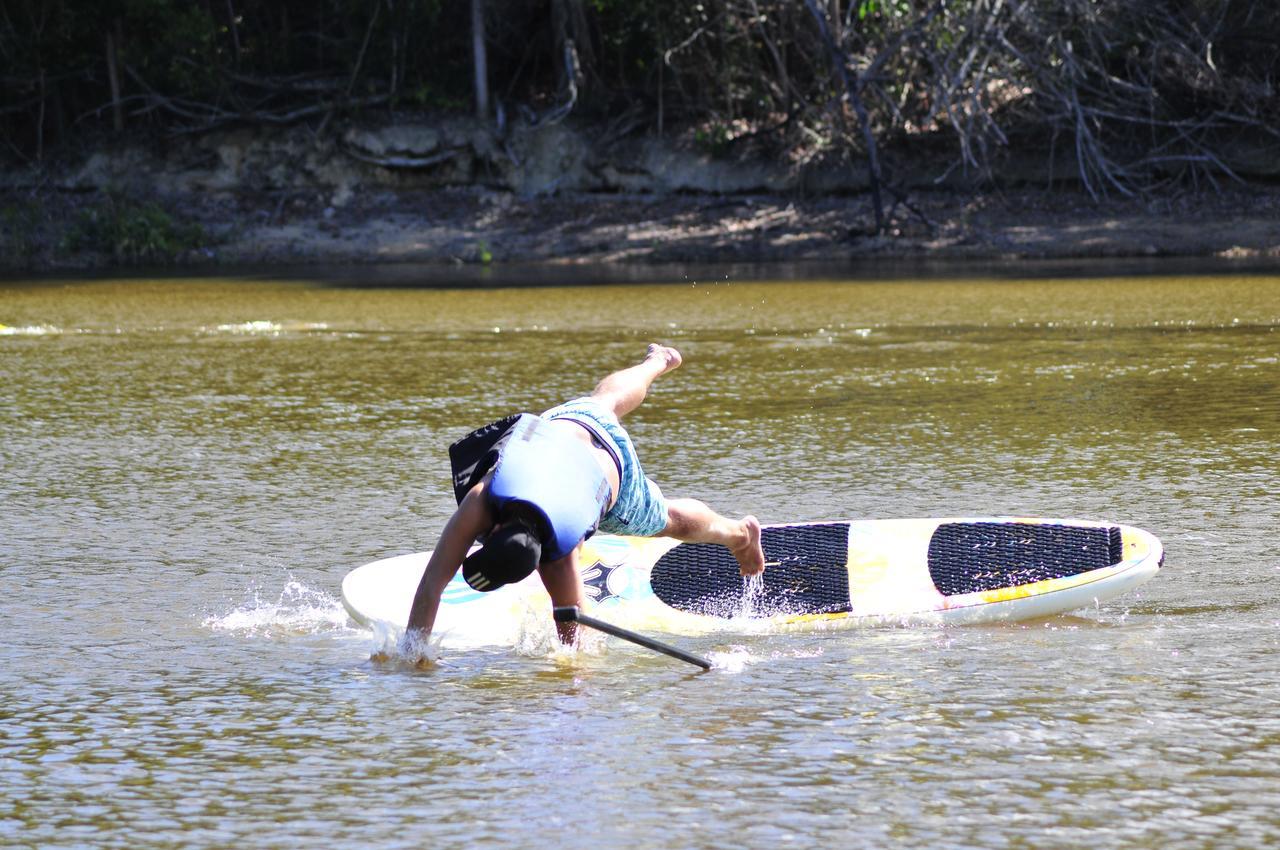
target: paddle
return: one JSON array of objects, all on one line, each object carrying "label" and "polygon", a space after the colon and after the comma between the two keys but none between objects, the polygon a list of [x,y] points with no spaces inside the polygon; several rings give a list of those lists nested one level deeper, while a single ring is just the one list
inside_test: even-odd
[{"label": "paddle", "polygon": [[707,671],[711,668],[711,663],[705,659],[659,641],[602,621],[581,613],[577,606],[553,607],[553,615],[556,622],[576,622],[656,651],[700,667]]}]

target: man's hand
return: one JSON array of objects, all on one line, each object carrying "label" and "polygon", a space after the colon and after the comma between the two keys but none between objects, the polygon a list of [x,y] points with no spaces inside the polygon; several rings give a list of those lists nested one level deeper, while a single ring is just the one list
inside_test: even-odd
[{"label": "man's hand", "polygon": [[439,641],[431,642],[431,632],[424,629],[408,628],[400,638],[397,648],[399,656],[406,661],[420,668],[424,668],[433,665],[439,656]]},{"label": "man's hand", "polygon": [[[566,556],[557,560],[540,564],[538,570],[544,585],[551,598],[553,608],[572,606],[583,607],[585,600],[585,590],[578,568],[580,544]],[[577,637],[577,623],[570,621],[555,623],[560,641],[567,645],[574,645]]]}]

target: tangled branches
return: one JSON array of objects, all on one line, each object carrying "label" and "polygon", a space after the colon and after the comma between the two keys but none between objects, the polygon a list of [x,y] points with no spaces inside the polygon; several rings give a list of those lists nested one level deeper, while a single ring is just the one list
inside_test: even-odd
[{"label": "tangled branches", "polygon": [[[914,4],[898,4],[902,14],[888,32],[871,37],[866,26],[846,28],[838,61],[857,75],[862,100],[872,105],[869,120],[880,138],[947,133],[956,151],[954,165],[989,175],[999,162],[999,153],[1016,144],[1069,160],[1080,183],[1094,197],[1142,193],[1168,181],[1207,182],[1238,178],[1220,151],[1240,131],[1280,138],[1280,101],[1273,81],[1280,68],[1280,11],[1260,2],[1181,3],[1170,0],[1142,5],[1091,0],[973,0],[917,9]],[[877,42],[899,45],[891,58],[873,52]]]},{"label": "tangled branches", "polygon": [[819,157],[867,167],[871,187],[893,189],[890,149],[927,141],[949,174],[961,169],[977,181],[999,176],[1006,153],[1043,157],[1049,174],[1069,174],[1094,197],[1142,194],[1171,182],[1210,187],[1238,178],[1225,149],[1241,132],[1266,141],[1280,137],[1280,6],[1272,0],[817,0],[513,0],[501,3],[472,0],[228,0],[214,5],[162,0],[131,4],[100,4],[79,0],[8,0],[0,9],[0,151],[37,160],[49,144],[141,128],[197,133],[232,124],[311,124],[319,133],[339,115],[388,117],[392,111],[468,112],[478,104],[482,121],[533,115],[537,121],[581,118],[609,128],[608,138],[627,132],[685,133],[709,155],[762,154],[800,163]]}]

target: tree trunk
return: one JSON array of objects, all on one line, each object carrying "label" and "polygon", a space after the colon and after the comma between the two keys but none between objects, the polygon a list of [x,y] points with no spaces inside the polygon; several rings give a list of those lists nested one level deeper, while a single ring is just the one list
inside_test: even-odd
[{"label": "tree trunk", "polygon": [[487,119],[489,112],[489,93],[487,75],[487,59],[485,43],[484,6],[483,0],[471,0],[475,103],[477,117],[483,120]]},{"label": "tree trunk", "polygon": [[114,132],[119,133],[123,131],[123,113],[121,103],[121,94],[119,68],[119,47],[121,28],[120,18],[116,18],[106,34],[106,59],[111,98],[112,120]]},{"label": "tree trunk", "polygon": [[882,197],[881,174],[877,142],[871,124],[869,115],[861,97],[861,82],[855,77],[850,75],[846,54],[833,37],[825,12],[817,4],[816,0],[804,0],[818,27],[820,37],[827,49],[833,69],[842,83],[849,103],[856,115],[866,149],[868,178],[872,199],[876,234],[883,234],[886,228]]},{"label": "tree trunk", "polygon": [[558,75],[559,90],[564,90],[573,87],[583,87],[586,81],[586,75],[595,71],[596,65],[590,30],[582,0],[552,0],[552,20],[555,61],[560,62],[565,54],[565,45],[571,45],[576,57],[578,72],[573,80],[566,78],[570,70],[567,66]]}]

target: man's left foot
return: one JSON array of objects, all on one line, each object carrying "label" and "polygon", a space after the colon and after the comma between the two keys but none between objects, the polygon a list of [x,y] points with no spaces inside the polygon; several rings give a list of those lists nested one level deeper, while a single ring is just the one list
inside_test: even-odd
[{"label": "man's left foot", "polygon": [[658,359],[662,366],[661,375],[677,368],[682,364],[682,356],[679,351],[674,348],[653,343],[648,346],[645,360]]}]

